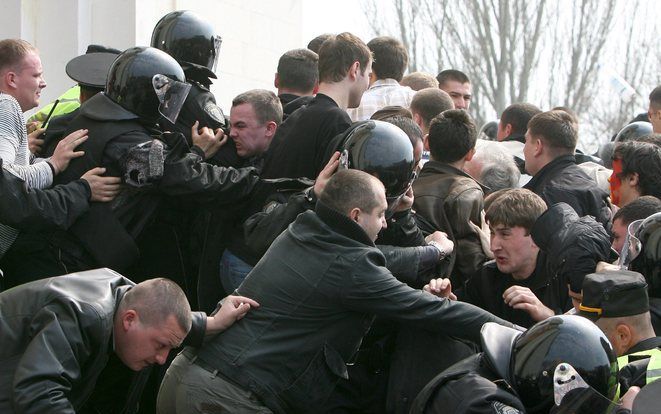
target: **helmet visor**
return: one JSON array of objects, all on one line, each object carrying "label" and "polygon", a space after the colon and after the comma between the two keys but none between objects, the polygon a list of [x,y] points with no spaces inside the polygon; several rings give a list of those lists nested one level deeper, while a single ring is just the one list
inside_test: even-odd
[{"label": "helmet visor", "polygon": [[160,103],[158,110],[160,114],[174,124],[190,90],[191,85],[187,83],[175,80],[165,75],[157,74],[152,77],[152,85]]},{"label": "helmet visor", "polygon": [[631,264],[631,263],[640,253],[642,249],[642,244],[636,235],[644,219],[636,220],[630,223],[627,230],[627,234],[619,258],[618,264],[623,270],[627,270]]},{"label": "helmet visor", "polygon": [[211,71],[215,73],[217,69],[217,64],[218,64],[220,48],[222,43],[222,38],[217,35],[213,37],[213,49],[214,47],[213,55],[214,59],[212,64]]},{"label": "helmet visor", "polygon": [[570,364],[562,363],[557,365],[554,374],[554,399],[555,405],[550,411],[550,413],[557,414],[564,414],[615,413],[619,405],[610,400],[588,385],[576,370]]}]

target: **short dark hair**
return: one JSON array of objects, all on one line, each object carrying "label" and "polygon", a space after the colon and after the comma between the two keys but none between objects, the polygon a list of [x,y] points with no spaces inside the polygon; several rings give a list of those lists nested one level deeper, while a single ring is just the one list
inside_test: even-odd
[{"label": "short dark hair", "polygon": [[439,73],[436,78],[439,83],[439,87],[443,85],[447,81],[453,80],[463,84],[466,83],[470,83],[470,80],[466,74],[461,71],[453,69],[447,69],[449,70],[444,70]]},{"label": "short dark hair", "polygon": [[656,108],[661,108],[661,84],[653,89],[649,96],[650,104],[654,106]]},{"label": "short dark hair", "polygon": [[613,217],[613,221],[620,219],[623,225],[627,226],[633,221],[646,218],[653,214],[661,211],[661,200],[655,196],[641,196],[618,210]]},{"label": "short dark hair", "polygon": [[636,141],[628,141],[616,145],[614,152],[613,159],[618,159],[622,161],[622,176],[638,173],[638,189],[642,195],[651,195],[661,199],[661,147],[652,143]]},{"label": "short dark hair", "polygon": [[323,43],[325,41],[334,36],[332,35],[334,34],[326,33],[325,34],[321,34],[317,36],[308,43],[307,48],[308,49],[318,54]]},{"label": "short dark hair", "polygon": [[400,85],[407,86],[416,91],[419,91],[426,88],[438,88],[439,86],[438,80],[431,74],[424,72],[414,72],[404,76],[400,82]]},{"label": "short dark hair", "polygon": [[528,234],[529,234],[535,222],[547,209],[547,205],[541,197],[527,189],[517,188],[499,191],[493,194],[494,198],[489,205],[485,217],[490,227],[501,225],[511,228],[516,226],[524,228]]},{"label": "short dark hair", "polygon": [[372,120],[382,120],[389,117],[398,116],[405,117],[411,119],[413,118],[412,114],[410,110],[401,106],[395,105],[387,106],[380,109],[373,114],[370,118]]},{"label": "short dark hair", "polygon": [[525,134],[527,130],[529,121],[536,115],[542,112],[539,108],[534,105],[527,103],[516,103],[509,106],[502,112],[500,120],[503,126],[510,124],[512,127],[512,132],[518,134]]},{"label": "short dark hair", "polygon": [[372,69],[378,79],[385,79],[389,78],[401,81],[408,64],[409,59],[407,50],[401,42],[393,37],[381,36],[371,40],[367,44],[368,48],[372,51],[374,62],[373,61]]},{"label": "short dark hair", "polygon": [[7,70],[17,72],[21,69],[19,66],[27,55],[31,53],[37,53],[37,49],[28,42],[21,39],[5,39],[0,41],[0,72]]},{"label": "short dark hair", "polygon": [[418,125],[409,117],[398,115],[392,115],[394,116],[385,117],[380,119],[381,121],[390,123],[398,127],[404,131],[409,138],[414,149],[418,143],[422,141],[423,137],[422,131]]},{"label": "short dark hair", "polygon": [[425,125],[429,126],[433,118],[444,111],[451,109],[454,109],[454,102],[447,92],[437,88],[426,88],[415,93],[410,104],[411,111],[420,115]]},{"label": "short dark hair", "polygon": [[661,146],[661,133],[652,133],[643,136],[634,138],[632,139],[633,141],[644,142],[650,143],[659,146]]},{"label": "short dark hair", "polygon": [[278,64],[277,71],[280,87],[290,89],[302,93],[308,93],[313,90],[318,80],[318,55],[314,52],[308,49],[295,49],[285,52],[280,58]]},{"label": "short dark hair", "polygon": [[375,189],[379,187],[385,191],[382,183],[375,177],[363,171],[352,169],[338,171],[330,178],[320,196],[319,201],[324,205],[347,216],[351,210],[359,207],[362,211],[371,212],[380,205],[378,195]]},{"label": "short dark hair", "polygon": [[553,151],[560,153],[573,153],[577,143],[577,127],[571,115],[564,111],[560,110],[553,110],[540,113],[532,117],[528,124],[528,129],[530,134],[536,137],[540,137]]},{"label": "short dark hair", "polygon": [[354,62],[358,62],[362,71],[366,69],[372,57],[369,49],[361,39],[351,33],[345,32],[331,37],[324,42],[319,52],[319,78],[320,82],[340,82],[346,77],[348,71]]},{"label": "short dark hair", "polygon": [[469,151],[475,147],[477,136],[477,131],[475,123],[466,111],[451,109],[443,112],[435,117],[431,122],[428,137],[428,142],[431,156],[434,160],[447,163],[451,163],[459,160],[467,155]]},{"label": "short dark hair", "polygon": [[276,95],[272,91],[261,89],[255,89],[240,94],[233,99],[232,104],[232,108],[241,104],[251,104],[258,120],[262,125],[273,120],[278,125],[282,122],[283,114],[282,104]]},{"label": "short dark hair", "polygon": [[192,323],[192,318],[190,305],[182,289],[173,281],[163,278],[157,278],[144,281],[131,288],[122,298],[119,307],[119,311],[123,311],[133,309],[138,313],[140,320],[144,325],[151,326],[158,326],[166,321],[170,315],[174,316],[180,328],[186,332],[190,330]]}]

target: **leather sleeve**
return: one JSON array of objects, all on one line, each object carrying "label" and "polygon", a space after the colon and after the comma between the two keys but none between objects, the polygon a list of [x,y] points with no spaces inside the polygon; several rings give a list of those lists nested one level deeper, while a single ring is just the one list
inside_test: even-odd
[{"label": "leather sleeve", "polygon": [[300,213],[314,208],[314,206],[307,198],[304,193],[298,193],[289,197],[286,203],[280,203],[275,201],[267,204],[264,210],[249,217],[244,223],[244,231],[245,241],[248,247],[259,257],[263,256],[276,238],[293,222]]},{"label": "leather sleeve", "polygon": [[37,190],[27,189],[24,181],[2,168],[0,159],[0,207],[0,222],[24,231],[41,231],[52,228],[66,229],[74,223],[78,217],[88,210],[90,193],[89,185],[83,180],[77,180],[64,185],[59,185],[47,190]]},{"label": "leather sleeve", "polygon": [[401,247],[386,245],[378,245],[379,250],[383,253],[386,259],[386,266],[392,273],[395,278],[404,283],[414,288],[422,288],[434,275],[435,268],[438,263],[438,250],[432,246]]},{"label": "leather sleeve", "polygon": [[[455,240],[455,250],[457,256],[453,273],[459,275],[461,280],[466,280],[481,269],[481,267],[488,259],[483,249],[480,237],[475,228],[481,226],[481,212],[483,209],[483,197],[480,188],[471,188],[462,192],[452,200],[446,200],[445,210],[452,229]],[[476,227],[470,225],[471,221]]]},{"label": "leather sleeve", "polygon": [[252,191],[259,180],[257,172],[254,168],[244,168],[236,169],[229,167],[220,167],[203,162],[199,155],[191,153],[186,153],[178,156],[168,157],[164,165],[163,176],[158,186],[165,194],[176,196],[186,195],[195,197],[201,201],[213,201],[214,203],[231,204],[246,198]]},{"label": "leather sleeve", "polygon": [[387,228],[380,233],[377,243],[387,245],[406,247],[421,246],[426,245],[424,235],[418,226],[410,209],[405,211],[395,213],[392,218],[387,221]]},{"label": "leather sleeve", "polygon": [[[89,343],[91,335],[85,333],[77,320],[77,311],[62,303],[54,303],[42,309],[33,317],[31,331],[36,332],[16,367],[12,392],[13,406],[17,412],[28,414],[52,413],[63,414],[74,414],[75,410],[68,396],[75,384],[81,380],[81,371],[95,346]],[[94,322],[87,321],[86,326],[102,326],[102,321]]]},{"label": "leather sleeve", "polygon": [[202,345],[206,330],[207,315],[203,312],[192,312],[192,325],[190,330],[188,334],[184,340],[182,346],[186,346],[190,345],[195,347],[199,347]]},{"label": "leather sleeve", "polygon": [[358,263],[351,266],[354,270],[351,276],[351,282],[346,284],[341,295],[345,306],[356,311],[374,314],[396,320],[434,332],[438,332],[480,343],[480,330],[486,322],[495,322],[508,327],[514,327],[514,325],[470,304],[439,298],[429,293],[411,288],[394,278],[387,269],[378,265],[384,259],[380,252],[372,251]]}]

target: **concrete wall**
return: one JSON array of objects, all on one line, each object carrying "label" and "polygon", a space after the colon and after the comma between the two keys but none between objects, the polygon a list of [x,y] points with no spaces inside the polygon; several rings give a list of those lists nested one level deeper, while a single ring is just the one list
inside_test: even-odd
[{"label": "concrete wall", "polygon": [[303,0],[59,0],[2,0],[2,12],[0,16],[0,38],[23,38],[39,48],[48,86],[42,94],[42,105],[53,100],[74,83],[65,74],[64,67],[70,59],[85,52],[87,45],[93,43],[114,47],[122,50],[135,45],[148,45],[154,25],[166,13],[179,9],[192,10],[204,16],[211,21],[223,39],[217,73],[219,78],[212,87],[222,108],[228,112],[233,97],[247,89],[262,88],[274,90],[273,79],[279,56],[287,50],[305,46],[309,40],[302,37]]}]

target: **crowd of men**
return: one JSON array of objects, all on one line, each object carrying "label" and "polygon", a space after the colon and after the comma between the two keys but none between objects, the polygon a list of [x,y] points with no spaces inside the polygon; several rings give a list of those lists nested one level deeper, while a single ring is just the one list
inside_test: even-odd
[{"label": "crowd of men", "polygon": [[187,10],[164,15],[153,30],[151,46],[118,50],[93,44],[65,67],[76,86],[26,120],[23,113],[39,106],[40,91],[46,86],[38,50],[23,39],[0,39],[0,411],[4,413],[323,413],[458,413],[652,412],[661,385],[661,253],[661,85],[650,92],[648,113],[626,126],[595,155],[579,153],[579,118],[566,106],[544,111],[529,103],[513,102],[496,123],[479,129],[470,115],[471,80],[458,69],[446,69],[436,76],[416,71],[405,76],[409,52],[395,37],[377,37],[366,43],[351,33],[320,35],[305,48],[286,51],[278,62],[272,91],[255,88],[235,96],[227,117],[210,91],[222,41],[209,21]]}]

